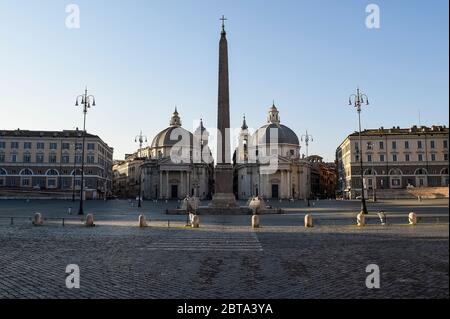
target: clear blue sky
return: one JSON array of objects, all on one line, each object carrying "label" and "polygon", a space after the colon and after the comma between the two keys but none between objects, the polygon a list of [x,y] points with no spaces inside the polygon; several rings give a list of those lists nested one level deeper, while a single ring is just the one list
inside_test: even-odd
[{"label": "clear blue sky", "polygon": [[[300,136],[306,129],[315,137],[308,153],[319,154],[327,160],[334,160],[335,149],[346,136],[357,128],[357,113],[348,105],[348,96],[355,91],[357,84],[370,97],[371,105],[363,110],[363,127],[377,128],[418,124],[420,109],[422,125],[448,124],[449,82],[448,0],[420,1],[401,0],[391,1],[334,0],[322,1],[200,0],[128,1],[96,0],[46,1],[0,0],[0,129],[71,129],[82,124],[82,110],[73,106],[76,95],[82,92],[86,84],[97,99],[97,106],[88,113],[87,130],[98,135],[115,148],[115,159],[137,148],[133,139],[142,129],[149,139],[167,126],[173,109],[177,105],[185,127],[192,130],[192,122],[202,116],[207,126],[216,125],[218,50],[221,14],[226,14],[229,48],[232,126],[240,126],[242,114],[246,113],[249,126],[258,127],[265,123],[267,110],[274,98],[279,109],[282,123],[290,127]],[[369,29],[365,27],[366,4],[377,3],[381,10],[381,29]],[[65,6],[70,3],[78,4],[81,11],[81,29],[67,29]]]}]

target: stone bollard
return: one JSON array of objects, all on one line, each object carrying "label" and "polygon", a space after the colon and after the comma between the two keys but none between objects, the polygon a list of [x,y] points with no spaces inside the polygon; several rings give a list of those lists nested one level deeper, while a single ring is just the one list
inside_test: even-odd
[{"label": "stone bollard", "polygon": [[365,216],[363,212],[361,211],[357,216],[357,226],[361,227],[365,226]]},{"label": "stone bollard", "polygon": [[251,224],[252,222],[252,227],[253,229],[261,227],[260,226],[260,220],[258,215],[252,215]]},{"label": "stone bollard", "polygon": [[377,214],[380,220],[381,225],[384,225],[382,226],[386,225],[387,221],[386,214],[385,215],[384,211],[381,211]]},{"label": "stone bollard", "polygon": [[311,214],[306,214],[304,218],[304,225],[306,228],[313,227],[313,223],[312,216]]},{"label": "stone bollard", "polygon": [[188,216],[189,220],[189,225],[192,225],[195,214],[191,212],[191,214],[190,212]]},{"label": "stone bollard", "polygon": [[42,226],[43,224],[43,219],[41,213],[36,212],[34,215],[32,223],[35,226]]},{"label": "stone bollard", "polygon": [[417,216],[414,212],[410,212],[412,213],[409,213],[408,217],[409,225],[416,225],[417,223]]},{"label": "stone bollard", "polygon": [[142,215],[139,215],[139,227],[147,227],[147,222],[144,215],[140,214]]},{"label": "stone bollard", "polygon": [[192,228],[199,228],[199,217],[198,215],[194,215],[192,218],[191,225]]},{"label": "stone bollard", "polygon": [[88,214],[86,217],[85,224],[86,227],[93,227],[95,226],[94,222],[94,218],[92,214]]}]

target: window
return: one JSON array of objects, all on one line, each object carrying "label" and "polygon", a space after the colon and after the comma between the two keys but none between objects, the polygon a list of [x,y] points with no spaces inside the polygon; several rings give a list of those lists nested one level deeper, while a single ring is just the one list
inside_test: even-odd
[{"label": "window", "polygon": [[408,162],[410,161],[410,155],[409,154],[405,154],[405,161]]},{"label": "window", "polygon": [[70,148],[70,144],[68,143],[62,143],[62,149],[65,150],[69,150]]},{"label": "window", "polygon": [[368,162],[372,162],[372,155],[370,154],[367,155],[367,160]]},{"label": "window", "polygon": [[11,157],[11,162],[15,163],[16,161],[17,163],[17,154],[12,154]]},{"label": "window", "polygon": [[0,154],[0,163],[4,163],[5,161],[5,155],[4,154]]},{"label": "window", "polygon": [[405,149],[409,149],[409,141],[405,141],[404,147]]},{"label": "window", "polygon": [[418,161],[423,161],[423,154],[418,154]]},{"label": "window", "polygon": [[[443,143],[443,148],[446,149],[448,148],[448,140],[444,140]],[[1,141],[0,143],[0,149],[1,147]]]},{"label": "window", "polygon": [[435,161],[436,159],[436,155],[435,154],[431,154],[431,161]]},{"label": "window", "polygon": [[95,156],[93,155],[88,155],[87,158],[87,163],[91,164],[95,163]]},{"label": "window", "polygon": [[355,142],[355,149],[358,153],[359,151],[359,143],[357,142]]},{"label": "window", "polygon": [[19,147],[19,143],[17,142],[11,142],[11,149],[18,149]]},{"label": "window", "polygon": [[24,154],[23,158],[23,162],[28,163],[32,162],[31,161],[31,155],[29,154]]},{"label": "window", "polygon": [[39,149],[44,149],[45,147],[45,146],[44,142],[39,142],[36,144],[36,148]]},{"label": "window", "polygon": [[55,163],[57,162],[57,158],[55,154],[50,154],[49,157],[49,163]]},{"label": "window", "polygon": [[21,183],[23,187],[27,187],[30,186],[30,179],[28,178],[22,178],[21,181]]},{"label": "window", "polygon": [[396,141],[392,141],[392,149],[396,149],[397,147],[397,145]]},{"label": "window", "polygon": [[76,143],[76,150],[82,150],[82,143]]},{"label": "window", "polygon": [[64,179],[63,182],[63,187],[66,188],[70,188],[71,186],[71,180],[67,179]]},{"label": "window", "polygon": [[367,150],[373,150],[373,143],[372,142],[368,142],[367,145]]},{"label": "window", "polygon": [[384,142],[382,141],[379,142],[379,147],[380,149],[384,149]]},{"label": "window", "polygon": [[6,143],[4,141],[0,141],[0,149],[5,149],[6,147]]},{"label": "window", "polygon": [[359,160],[359,156],[357,153],[355,156],[355,161],[358,162]]},{"label": "window", "polygon": [[393,162],[397,162],[397,155],[395,154],[393,154],[392,157]]},{"label": "window", "polygon": [[48,182],[47,184],[49,188],[55,188],[56,186],[56,180],[53,178],[49,179],[48,178]]},{"label": "window", "polygon": [[418,149],[422,149],[422,141],[417,141],[417,145]]},{"label": "window", "polygon": [[32,143],[30,142],[24,142],[24,149],[31,149],[32,147]]},{"label": "window", "polygon": [[394,179],[392,179],[392,186],[396,186],[396,187],[400,186],[400,179],[396,178]]},{"label": "window", "polygon": [[432,140],[430,142],[430,148],[433,149],[435,148],[435,142],[436,141]]},{"label": "window", "polygon": [[56,150],[57,148],[57,143],[50,143],[50,149],[52,150]]},{"label": "window", "polygon": [[62,155],[62,163],[69,163],[69,155]]},{"label": "window", "polygon": [[[448,161],[448,154],[444,154],[444,161]],[[0,156],[0,163],[1,161],[1,154]]]},{"label": "window", "polygon": [[89,150],[95,150],[95,144],[93,143],[88,143],[87,148]]},{"label": "window", "polygon": [[36,157],[36,162],[39,163],[43,163],[44,161],[44,155],[42,154],[37,154]]},{"label": "window", "polygon": [[379,158],[380,158],[380,162],[384,162],[385,158],[384,160],[384,156],[382,153]]},{"label": "window", "polygon": [[80,155],[76,155],[75,158],[75,162],[77,163],[81,163],[82,161],[82,156]]}]

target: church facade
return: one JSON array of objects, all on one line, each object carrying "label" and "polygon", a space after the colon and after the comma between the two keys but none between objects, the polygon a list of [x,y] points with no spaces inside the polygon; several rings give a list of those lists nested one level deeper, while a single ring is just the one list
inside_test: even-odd
[{"label": "church facade", "polygon": [[245,117],[243,121],[239,138],[239,145],[234,155],[234,169],[235,175],[234,182],[235,194],[240,199],[247,199],[253,196],[260,196],[264,198],[279,199],[307,199],[310,195],[310,164],[304,156],[300,156],[300,146],[298,137],[295,132],[281,123],[278,108],[273,103],[268,112],[267,123],[250,135]]},{"label": "church facade", "polygon": [[139,166],[134,174],[135,183],[123,184],[122,188],[129,186],[129,190],[117,189],[116,195],[126,194],[130,197],[138,196],[140,187],[142,199],[181,199],[187,196],[196,196],[202,199],[209,199],[212,195],[213,158],[208,145],[209,134],[201,122],[194,134],[183,128],[178,111],[175,108],[170,121],[169,126],[156,135],[149,146],[129,155],[125,161],[115,166],[114,170],[118,172],[130,171],[122,168],[132,162],[140,162]]}]

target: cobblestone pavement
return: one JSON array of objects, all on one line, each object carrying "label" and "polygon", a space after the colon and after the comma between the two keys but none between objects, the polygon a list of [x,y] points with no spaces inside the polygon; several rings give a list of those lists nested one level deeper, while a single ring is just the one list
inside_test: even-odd
[{"label": "cobblestone pavement", "polygon": [[[128,223],[104,223],[92,228],[86,228],[76,223],[66,225],[50,224],[37,228],[28,224],[0,225],[0,298],[7,298],[449,298],[449,224],[393,225],[385,227],[372,225],[361,229],[354,226],[318,226],[311,229],[289,226],[266,226],[254,231],[247,226],[205,225],[198,229],[183,228],[181,223],[170,228],[162,225],[140,229]],[[81,289],[68,289],[65,285],[65,269],[68,264],[76,264],[80,266]],[[367,289],[365,285],[368,264],[379,264],[381,275],[381,289]]]}]

